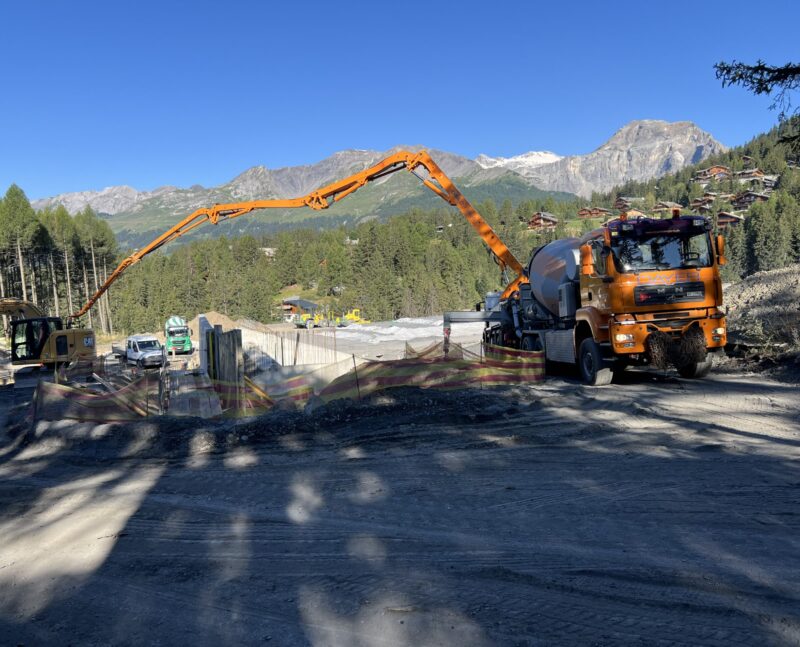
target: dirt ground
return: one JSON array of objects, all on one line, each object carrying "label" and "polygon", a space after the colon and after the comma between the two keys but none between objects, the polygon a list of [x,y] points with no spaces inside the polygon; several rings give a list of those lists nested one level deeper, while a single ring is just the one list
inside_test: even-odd
[{"label": "dirt ground", "polygon": [[337,402],[309,416],[286,411],[243,424],[167,419],[127,426],[45,423],[27,431],[7,389],[0,392],[0,405],[12,424],[0,439],[0,636],[10,645],[433,645],[535,645],[800,644],[800,400],[797,386],[728,372],[697,382],[630,372],[620,386],[587,388],[568,377],[553,377],[541,385],[452,394],[394,391],[368,402]]},{"label": "dirt ground", "polygon": [[728,316],[729,340],[733,342],[743,342],[757,345],[770,344],[780,344],[790,349],[800,350],[800,265],[796,264],[780,269],[756,273],[725,289],[725,303],[729,310]]}]

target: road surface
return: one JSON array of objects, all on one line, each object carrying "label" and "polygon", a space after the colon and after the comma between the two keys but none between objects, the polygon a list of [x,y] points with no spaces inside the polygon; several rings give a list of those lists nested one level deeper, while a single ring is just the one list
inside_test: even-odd
[{"label": "road surface", "polygon": [[797,386],[749,376],[721,375],[697,382],[631,373],[622,385],[593,389],[566,378],[552,378],[542,385],[453,394],[391,392],[368,403],[333,403],[312,418],[285,412],[242,426],[186,420],[117,427],[42,422],[28,434],[14,426],[0,440],[0,627],[3,644],[116,645],[504,645],[751,645],[800,643],[800,403]]}]

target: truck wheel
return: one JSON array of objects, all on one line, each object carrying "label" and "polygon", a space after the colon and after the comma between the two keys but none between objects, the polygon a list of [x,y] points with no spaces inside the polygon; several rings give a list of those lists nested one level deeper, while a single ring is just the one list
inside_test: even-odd
[{"label": "truck wheel", "polygon": [[677,369],[681,377],[691,379],[695,379],[704,377],[708,374],[712,367],[712,358],[708,355],[706,359],[698,362],[691,362],[687,365],[686,365]]},{"label": "truck wheel", "polygon": [[585,384],[593,386],[601,386],[610,384],[613,376],[613,371],[605,366],[599,346],[592,338],[587,338],[581,343],[579,351],[579,365],[581,374]]},{"label": "truck wheel", "polygon": [[526,351],[542,351],[542,345],[540,337],[537,335],[526,335],[523,339],[521,345],[521,350]]}]

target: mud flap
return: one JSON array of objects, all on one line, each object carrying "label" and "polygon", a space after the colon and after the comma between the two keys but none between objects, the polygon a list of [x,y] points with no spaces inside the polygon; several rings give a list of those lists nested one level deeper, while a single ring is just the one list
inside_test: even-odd
[{"label": "mud flap", "polygon": [[663,370],[672,365],[679,369],[696,362],[702,362],[706,357],[707,352],[704,334],[699,327],[693,326],[677,340],[673,340],[670,336],[665,333],[658,331],[651,333],[646,340],[646,348],[652,367]]}]

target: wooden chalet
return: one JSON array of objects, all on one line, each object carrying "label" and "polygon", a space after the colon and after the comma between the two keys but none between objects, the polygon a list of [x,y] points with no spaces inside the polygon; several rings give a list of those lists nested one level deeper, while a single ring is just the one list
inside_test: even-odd
[{"label": "wooden chalet", "polygon": [[636,209],[631,208],[624,211],[619,216],[625,215],[629,219],[635,219],[641,217],[645,217],[643,218],[649,217],[643,211]]},{"label": "wooden chalet", "polygon": [[754,161],[752,157],[747,155],[742,155],[741,157],[742,161],[746,164],[750,164]]},{"label": "wooden chalet", "polygon": [[738,225],[744,221],[744,215],[722,211],[717,214],[717,225],[718,229],[725,229],[730,226]]},{"label": "wooden chalet", "polygon": [[527,226],[529,230],[541,230],[554,229],[558,223],[558,218],[552,213],[540,211],[533,214],[529,221]]},{"label": "wooden chalet", "polygon": [[584,207],[577,212],[578,218],[585,219],[602,217],[606,217],[611,214],[611,210],[605,208],[597,207]]},{"label": "wooden chalet", "polygon": [[765,202],[769,200],[769,194],[752,191],[746,191],[735,195],[731,203],[734,208],[743,210],[748,208],[755,202]]},{"label": "wooden chalet", "polygon": [[702,198],[711,198],[716,199],[722,201],[728,201],[732,200],[736,195],[732,193],[722,193],[705,191]]},{"label": "wooden chalet", "polygon": [[653,207],[652,211],[655,213],[663,213],[671,216],[673,209],[683,209],[682,205],[678,203],[673,202],[669,201],[660,201]]},{"label": "wooden chalet", "polygon": [[728,167],[720,165],[716,165],[708,168],[697,171],[692,179],[692,181],[697,183],[706,184],[712,181],[720,181],[729,179],[732,176],[731,171]]},{"label": "wooden chalet", "polygon": [[613,206],[615,210],[616,209],[620,211],[625,211],[631,208],[633,204],[645,201],[643,197],[625,196],[618,196]]},{"label": "wooden chalet", "polygon": [[691,201],[689,205],[690,210],[700,214],[709,212],[712,210],[712,206],[716,199],[714,196],[704,196]]},{"label": "wooden chalet", "polygon": [[749,181],[754,180],[759,180],[765,176],[764,172],[757,168],[751,168],[738,171],[734,174],[735,179],[740,183]]}]

